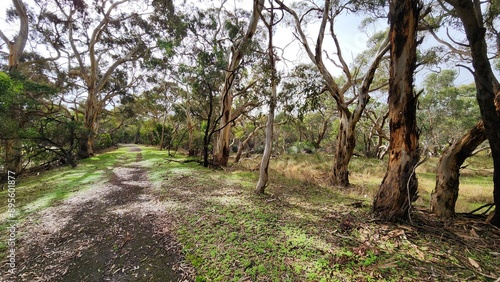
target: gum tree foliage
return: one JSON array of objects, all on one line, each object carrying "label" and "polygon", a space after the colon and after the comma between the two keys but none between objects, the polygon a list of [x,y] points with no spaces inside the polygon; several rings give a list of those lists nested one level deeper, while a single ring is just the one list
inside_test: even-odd
[{"label": "gum tree foliage", "polygon": [[332,128],[332,123],[336,116],[335,107],[329,99],[320,74],[315,66],[311,64],[299,64],[292,71],[283,77],[283,91],[281,91],[279,99],[285,111],[290,113],[290,118],[295,126],[299,142],[306,142],[316,149],[320,148],[322,143],[327,137],[328,130]]},{"label": "gum tree foliage", "polygon": [[432,73],[426,76],[423,83],[423,91],[419,99],[419,109],[417,117],[421,127],[421,141],[427,149],[435,155],[440,155],[443,148],[451,144],[465,132],[474,126],[480,118],[479,109],[475,97],[475,89],[474,85],[467,85],[455,86],[454,82],[457,72],[453,70],[444,70],[439,73]]},{"label": "gum tree foliage", "polygon": [[2,95],[0,97],[0,114],[2,121],[0,130],[4,139],[15,134],[23,145],[25,162],[25,167],[29,165],[36,165],[54,160],[59,160],[72,166],[76,166],[74,154],[76,147],[78,125],[71,116],[70,112],[61,105],[53,102],[57,96],[58,90],[53,85],[35,82],[26,78],[23,74],[12,72],[8,75],[1,71],[0,75]]},{"label": "gum tree foliage", "polygon": [[186,85],[191,97],[191,101],[190,110],[195,117],[203,122],[201,128],[203,134],[203,158],[205,167],[209,166],[209,155],[211,151],[210,143],[213,135],[217,129],[221,116],[217,117],[217,105],[216,103],[218,91],[223,83],[223,71],[227,64],[224,53],[226,48],[218,38],[219,34],[220,24],[218,20],[221,13],[220,9],[212,8],[204,11],[198,9],[189,17],[188,35],[183,43],[184,46],[189,47],[189,52],[183,56],[183,60],[179,67],[178,72],[182,83]]},{"label": "gum tree foliage", "polygon": [[[231,38],[231,51],[228,57],[228,64],[224,72],[225,77],[223,86],[221,92],[221,126],[216,143],[214,158],[216,163],[223,166],[227,165],[230,151],[230,138],[232,123],[234,120],[234,116],[232,112],[234,84],[239,78],[239,73],[248,52],[253,52],[251,47],[254,36],[257,31],[257,27],[260,15],[264,6],[264,0],[254,0],[252,12],[249,18],[247,29],[242,29],[241,25],[238,20],[234,22],[226,20],[224,24],[228,31]],[[246,109],[242,108],[235,111],[243,111]]]},{"label": "gum tree foliage", "polygon": [[[369,94],[372,89],[372,85],[376,70],[388,48],[388,38],[379,43],[376,54],[368,65],[368,69],[364,70],[359,67],[351,67],[347,64],[343,55],[341,46],[335,31],[336,16],[349,10],[348,4],[326,0],[320,4],[313,2],[297,2],[296,7],[288,6],[282,1],[277,0],[281,8],[287,11],[291,16],[295,30],[294,34],[304,48],[310,60],[317,68],[323,79],[325,89],[336,103],[339,120],[339,128],[337,136],[334,162],[331,177],[331,185],[350,186],[349,179],[348,166],[356,144],[355,129],[370,98]],[[305,32],[305,24],[319,17],[319,26],[315,41],[309,40]],[[342,79],[337,81],[325,64],[327,60],[342,71]],[[326,49],[325,35],[329,37],[332,48]],[[336,53],[330,57],[331,52]]]},{"label": "gum tree foliage", "polygon": [[[58,36],[54,39],[64,53],[68,62],[67,68],[71,83],[81,90],[85,90],[83,123],[86,131],[80,139],[79,150],[79,156],[83,158],[93,155],[96,137],[99,127],[99,119],[104,107],[115,98],[126,93],[126,89],[136,83],[137,75],[132,72],[137,62],[152,52],[156,47],[156,39],[161,36],[167,38],[168,29],[163,28],[168,22],[161,24],[155,21],[162,18],[156,14],[161,13],[166,17],[173,14],[173,6],[167,1],[153,1],[154,7],[150,7],[143,1],[126,0],[116,1],[99,0],[91,1],[44,0],[37,2],[41,10],[40,16],[43,20],[45,31]],[[149,9],[156,12],[143,13]]]},{"label": "gum tree foliage", "polygon": [[[213,7],[205,9],[192,8],[193,13],[188,16],[188,33],[181,46],[182,60],[176,72],[176,77],[180,77],[180,83],[184,85],[188,92],[189,116],[200,121],[203,134],[203,154],[205,167],[210,164],[209,157],[213,150],[212,141],[215,134],[221,132],[229,123],[233,123],[240,115],[259,105],[257,92],[252,89],[258,84],[258,73],[249,71],[248,65],[256,64],[260,54],[247,55],[242,63],[238,64],[238,73],[232,73],[231,91],[232,103],[235,107],[230,113],[230,117],[226,122],[222,122],[224,115],[219,102],[222,98],[220,91],[225,85],[227,67],[229,63],[227,56],[236,41],[240,39],[246,23],[240,20],[248,18],[248,13],[242,10],[236,9],[236,13],[228,12],[221,3],[221,7]],[[251,41],[249,48],[253,49],[260,48],[256,42]]]}]

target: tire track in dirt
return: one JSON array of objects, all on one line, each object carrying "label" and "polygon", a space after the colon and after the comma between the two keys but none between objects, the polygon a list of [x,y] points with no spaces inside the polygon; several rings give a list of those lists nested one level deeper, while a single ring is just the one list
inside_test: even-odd
[{"label": "tire track in dirt", "polygon": [[181,274],[179,247],[169,233],[169,218],[158,200],[149,193],[151,185],[147,178],[147,171],[136,164],[142,159],[140,147],[130,145],[129,151],[137,152],[135,161],[121,164],[112,168],[111,180],[105,184],[78,193],[61,204],[44,210],[31,216],[20,229],[27,232],[19,239],[18,270],[17,277],[10,277],[11,281],[158,281],[181,281],[185,275]]}]

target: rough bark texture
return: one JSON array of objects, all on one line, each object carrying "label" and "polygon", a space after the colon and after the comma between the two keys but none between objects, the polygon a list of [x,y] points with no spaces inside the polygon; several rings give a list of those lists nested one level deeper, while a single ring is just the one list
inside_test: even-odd
[{"label": "rough bark texture", "polygon": [[339,132],[336,138],[337,142],[335,154],[335,159],[332,173],[331,184],[334,185],[338,185],[343,187],[347,187],[350,185],[348,167],[354,151],[355,145],[355,132],[351,129],[352,121],[350,117],[350,113],[346,113],[340,112],[340,123]]},{"label": "rough bark texture", "polygon": [[416,121],[416,110],[417,98],[413,90],[413,76],[416,63],[416,48],[417,44],[416,37],[419,13],[419,7],[417,1],[407,0],[393,0],[390,4],[390,28],[391,56],[389,90],[389,105],[390,133],[389,160],[387,170],[381,185],[375,197],[373,209],[374,213],[383,220],[391,221],[402,218],[408,215],[410,205],[416,194],[418,185],[414,170],[419,160],[419,152],[418,135]]},{"label": "rough bark texture", "polygon": [[245,36],[239,41],[235,43],[227,70],[225,72],[225,82],[222,90],[221,101],[221,126],[223,127],[219,133],[215,149],[214,157],[215,161],[218,165],[226,166],[228,162],[230,150],[230,139],[232,116],[231,114],[233,98],[232,88],[242,59],[247,50],[251,40],[256,31],[260,13],[262,10],[264,4],[264,0],[254,0],[253,12]]},{"label": "rough bark texture", "polygon": [[455,214],[455,206],[459,191],[459,184],[460,168],[463,163],[472,153],[477,147],[487,139],[483,122],[481,121],[476,125],[470,131],[445,150],[438,163],[436,178],[436,185],[431,197],[431,211],[441,218],[452,218]]},{"label": "rough bark texture", "polygon": [[495,105],[495,96],[500,90],[499,84],[493,73],[487,52],[487,46],[485,38],[486,30],[483,25],[482,13],[479,4],[469,0],[445,0],[454,7],[457,15],[461,20],[463,24],[467,39],[469,43],[472,59],[472,64],[474,68],[474,76],[476,88],[476,95],[485,129],[487,138],[490,144],[494,165],[494,172],[493,176],[494,188],[494,201],[496,206],[495,213],[491,221],[493,225],[500,226],[500,188],[500,117],[497,113]]}]

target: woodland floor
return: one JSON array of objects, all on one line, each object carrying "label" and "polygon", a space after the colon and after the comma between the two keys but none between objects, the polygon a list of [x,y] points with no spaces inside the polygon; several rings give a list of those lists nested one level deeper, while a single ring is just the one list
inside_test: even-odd
[{"label": "woodland floor", "polygon": [[[179,246],[173,239],[169,231],[169,216],[157,205],[157,201],[150,193],[151,184],[148,180],[145,169],[137,164],[142,160],[141,148],[132,145],[129,150],[136,153],[135,160],[122,160],[116,163],[114,167],[109,167],[110,181],[90,189],[77,193],[57,206],[51,207],[30,216],[18,229],[24,231],[18,243],[21,247],[16,257],[19,263],[16,277],[4,277],[1,281],[142,281],[180,281],[183,276],[179,262]],[[7,273],[2,265],[2,272]]]},{"label": "woodland floor", "polygon": [[[310,181],[298,181],[273,171],[267,195],[259,196],[252,193],[256,180],[256,172],[236,164],[224,170],[206,169],[182,157],[172,157],[148,147],[125,145],[112,161],[94,169],[102,180],[92,182],[89,188],[67,188],[75,192],[62,199],[19,218],[16,259],[17,269],[16,276],[2,275],[8,271],[7,260],[3,255],[0,281],[362,281],[500,281],[500,229],[483,222],[485,217],[460,215],[452,222],[444,223],[437,220],[423,208],[415,207],[409,220],[396,224],[383,223],[372,217],[370,210],[370,199],[352,196],[353,190],[346,194],[334,188],[317,185]],[[91,170],[91,161],[71,170],[67,167],[66,172],[74,174],[86,167]],[[48,179],[38,189],[52,189]],[[4,241],[7,232],[4,226],[0,233]]]}]

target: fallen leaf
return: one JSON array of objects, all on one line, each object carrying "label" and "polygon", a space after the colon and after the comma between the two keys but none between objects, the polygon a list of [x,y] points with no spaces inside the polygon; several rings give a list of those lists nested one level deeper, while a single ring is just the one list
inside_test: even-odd
[{"label": "fallen leaf", "polygon": [[470,257],[468,257],[469,263],[473,266],[478,269],[480,269],[480,266],[477,261],[476,261]]},{"label": "fallen leaf", "polygon": [[472,237],[480,238],[478,237],[480,236],[476,233],[475,229],[472,228],[470,231]]}]

